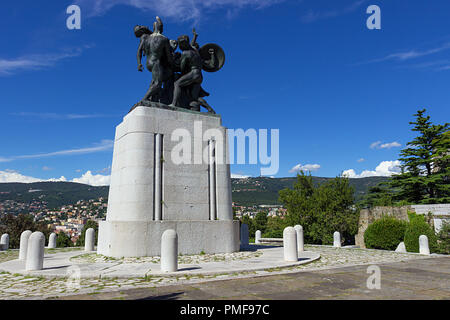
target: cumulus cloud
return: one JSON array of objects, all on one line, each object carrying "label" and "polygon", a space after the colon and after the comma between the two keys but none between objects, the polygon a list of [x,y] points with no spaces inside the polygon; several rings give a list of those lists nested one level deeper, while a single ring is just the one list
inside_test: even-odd
[{"label": "cumulus cloud", "polygon": [[300,164],[298,164],[289,170],[290,173],[304,171],[316,171],[320,169],[322,167],[318,164],[308,164],[304,165]]},{"label": "cumulus cloud", "polygon": [[394,147],[400,147],[401,145],[401,144],[395,141],[390,143],[383,143],[380,141],[375,141],[377,142],[373,142],[370,146],[371,149],[390,149]]},{"label": "cumulus cloud", "polygon": [[71,182],[86,184],[94,186],[102,186],[109,185],[110,183],[110,175],[105,175],[98,174],[96,175],[91,172],[92,171],[88,171],[79,178],[74,178]]},{"label": "cumulus cloud", "polygon": [[198,21],[205,12],[209,12],[221,9],[226,10],[226,16],[231,17],[235,15],[238,10],[247,7],[258,9],[270,6],[285,1],[283,0],[194,0],[107,0],[76,0],[75,3],[81,6],[87,13],[88,17],[98,16],[102,15],[111,9],[116,6],[123,5],[134,7],[143,11],[149,11],[156,15],[163,17],[167,17],[176,19],[180,21]]},{"label": "cumulus cloud", "polygon": [[[12,170],[6,170],[4,171],[0,171],[0,183],[9,183],[13,182],[20,183],[48,182],[65,182],[69,181],[63,175],[59,178],[42,179],[23,175],[16,171]],[[110,175],[93,175],[91,171],[88,171],[79,178],[75,178],[69,182],[73,182],[85,184],[95,186],[100,186],[109,185],[110,179]]]},{"label": "cumulus cloud", "polygon": [[342,176],[345,176],[349,178],[360,178],[378,176],[391,176],[400,173],[401,171],[400,167],[401,163],[398,159],[394,161],[383,161],[376,167],[374,171],[368,170],[364,170],[361,174],[357,174],[354,169],[350,169],[343,171]]},{"label": "cumulus cloud", "polygon": [[29,183],[47,181],[67,181],[65,177],[63,175],[59,178],[54,178],[46,180],[24,175],[21,174],[16,171],[12,170],[7,170],[3,171],[0,171],[0,183],[7,183],[14,182],[25,183]]}]

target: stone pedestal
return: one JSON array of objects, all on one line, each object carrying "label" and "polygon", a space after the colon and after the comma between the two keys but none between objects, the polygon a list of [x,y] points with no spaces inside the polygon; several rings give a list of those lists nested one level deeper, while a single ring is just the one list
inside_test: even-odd
[{"label": "stone pedestal", "polygon": [[123,121],[116,129],[108,207],[106,220],[99,223],[98,253],[109,256],[118,257],[147,256],[160,255],[161,237],[165,230],[172,229],[178,234],[178,249],[180,254],[215,253],[235,252],[239,250],[239,221],[233,221],[231,202],[231,190],[230,169],[228,163],[228,147],[226,130],[221,124],[221,116],[180,109],[174,110],[152,107],[138,107],[124,117]]}]

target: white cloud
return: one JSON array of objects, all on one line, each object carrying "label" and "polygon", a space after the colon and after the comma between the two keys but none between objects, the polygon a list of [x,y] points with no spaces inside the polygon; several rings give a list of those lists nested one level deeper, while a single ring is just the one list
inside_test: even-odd
[{"label": "white cloud", "polygon": [[90,46],[83,46],[81,47],[75,48],[67,50],[66,51],[54,54],[31,54],[26,56],[9,59],[4,59],[0,58],[0,75],[6,76],[14,74],[18,71],[25,70],[38,70],[46,67],[50,67],[54,65],[58,62],[64,59],[80,56],[85,49],[90,48]]},{"label": "white cloud", "polygon": [[365,170],[360,174],[356,174],[355,170],[354,169],[350,169],[343,171],[342,176],[346,176],[349,178],[360,178],[376,176],[391,176],[395,174],[397,174],[401,172],[400,167],[401,163],[398,159],[394,161],[383,161],[376,167],[374,171],[366,170]]},{"label": "white cloud", "polygon": [[363,158],[361,158],[356,161],[359,163],[363,162],[366,160]]},{"label": "white cloud", "polygon": [[251,177],[247,175],[235,174],[231,173],[231,178],[239,179],[243,179]]},{"label": "white cloud", "polygon": [[65,155],[73,155],[93,153],[112,149],[114,142],[111,140],[103,140],[99,143],[94,144],[94,146],[90,147],[71,149],[53,152],[30,155],[23,155],[10,157],[8,158],[4,157],[0,157],[0,162],[10,162],[15,160],[28,159],[33,159],[49,157]]},{"label": "white cloud", "polygon": [[164,22],[164,17],[173,18],[182,21],[189,21],[191,20],[198,21],[205,12],[210,12],[216,10],[223,9],[227,10],[226,16],[230,17],[235,15],[237,10],[247,7],[251,7],[258,9],[270,6],[285,1],[283,0],[195,0],[108,0],[76,0],[75,3],[81,6],[83,10],[87,10],[87,16],[98,16],[102,15],[115,6],[122,5],[131,6],[144,11],[149,11],[160,16]]},{"label": "white cloud", "polygon": [[68,114],[46,113],[24,112],[21,112],[17,113],[11,113],[12,116],[27,117],[38,118],[52,120],[73,120],[84,119],[101,118],[105,118],[110,117],[113,115],[97,114]]},{"label": "white cloud", "polygon": [[109,185],[110,183],[110,175],[104,175],[96,174],[98,175],[93,175],[91,171],[88,171],[79,178],[74,178],[71,182],[86,184],[94,186],[102,186]]},{"label": "white cloud", "polygon": [[290,170],[289,171],[290,173],[302,171],[316,171],[320,169],[322,167],[318,164],[308,164],[304,165],[300,164],[298,164],[295,166]]},{"label": "white cloud", "polygon": [[401,145],[401,144],[395,141],[390,143],[384,143],[383,145],[381,141],[375,141],[377,142],[373,142],[370,146],[371,149],[390,149],[394,147],[400,147]]},{"label": "white cloud", "polygon": [[356,10],[363,4],[369,0],[359,0],[354,2],[350,5],[346,7],[338,9],[322,12],[315,12],[311,10],[308,13],[301,17],[301,21],[304,23],[311,23],[321,19],[331,18],[339,16],[350,13]]},{"label": "white cloud", "polygon": [[0,171],[0,183],[18,182],[21,183],[29,183],[47,181],[67,181],[65,177],[63,175],[59,178],[54,178],[46,180],[28,176],[23,175],[13,170],[7,170],[3,171]]},{"label": "white cloud", "polygon": [[[12,170],[7,170],[3,171],[0,171],[0,183],[15,182],[23,183],[46,182],[66,182],[68,181],[63,175],[59,178],[42,179],[23,175],[16,171]],[[79,178],[74,178],[71,182],[86,184],[94,186],[98,186],[109,185],[110,180],[110,176],[100,175],[93,175],[91,171],[88,171]]]}]

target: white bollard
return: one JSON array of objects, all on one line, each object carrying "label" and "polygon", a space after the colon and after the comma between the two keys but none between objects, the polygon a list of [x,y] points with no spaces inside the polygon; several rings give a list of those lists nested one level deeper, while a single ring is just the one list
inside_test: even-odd
[{"label": "white bollard", "polygon": [[42,270],[43,268],[44,253],[45,241],[45,235],[41,232],[37,231],[37,232],[32,233],[28,240],[28,244],[25,271]]},{"label": "white bollard", "polygon": [[407,251],[406,252],[406,247],[404,243],[405,242],[400,242],[395,251],[396,252],[402,253],[406,253]]},{"label": "white bollard", "polygon": [[304,238],[303,227],[300,225],[295,225],[294,228],[296,230],[297,236],[297,246],[298,252],[300,252],[304,251]]},{"label": "white bollard", "polygon": [[260,239],[262,238],[262,234],[260,230],[257,230],[255,233],[255,244],[259,244],[261,243]]},{"label": "white bollard", "polygon": [[243,224],[241,225],[240,236],[240,242],[241,248],[245,248],[249,246],[249,233],[248,226],[247,224]]},{"label": "white bollard", "polygon": [[48,248],[56,248],[56,241],[57,235],[55,233],[51,233],[49,237]]},{"label": "white bollard", "polygon": [[95,243],[95,230],[92,228],[90,228],[86,230],[85,237],[85,251],[94,251]]},{"label": "white bollard", "polygon": [[20,241],[19,260],[26,260],[27,255],[28,243],[29,237],[31,236],[32,232],[33,231],[28,230],[21,232]]},{"label": "white bollard", "polygon": [[297,235],[296,230],[292,227],[286,227],[283,232],[283,238],[284,256],[284,260],[287,261],[298,261],[297,239]]},{"label": "white bollard", "polygon": [[2,250],[8,250],[9,248],[9,235],[5,233],[5,234],[2,235],[0,241],[0,247],[2,247]]},{"label": "white bollard", "polygon": [[333,237],[334,241],[333,239],[333,246],[336,247],[341,247],[341,239],[340,234],[337,230],[335,233],[334,231]]},{"label": "white bollard", "polygon": [[161,272],[176,272],[178,269],[178,238],[177,234],[175,230],[169,229],[164,232],[162,236],[161,243]]},{"label": "white bollard", "polygon": [[426,235],[421,235],[419,238],[419,253],[425,255],[430,255],[430,252],[428,238]]}]

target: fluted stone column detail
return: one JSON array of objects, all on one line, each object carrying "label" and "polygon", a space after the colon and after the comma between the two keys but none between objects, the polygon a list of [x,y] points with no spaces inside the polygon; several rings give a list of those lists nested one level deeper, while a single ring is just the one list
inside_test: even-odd
[{"label": "fluted stone column detail", "polygon": [[215,140],[210,140],[209,143],[209,178],[210,200],[210,220],[216,220],[217,216],[216,193],[216,163],[215,144],[216,144]]},{"label": "fluted stone column detail", "polygon": [[155,134],[155,161],[154,165],[155,171],[155,178],[154,176],[155,182],[154,186],[155,194],[154,202],[155,212],[155,220],[158,221],[162,220],[162,162],[162,134]]}]

